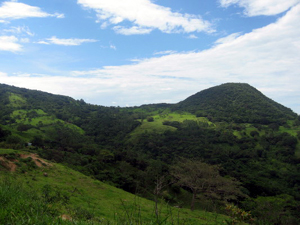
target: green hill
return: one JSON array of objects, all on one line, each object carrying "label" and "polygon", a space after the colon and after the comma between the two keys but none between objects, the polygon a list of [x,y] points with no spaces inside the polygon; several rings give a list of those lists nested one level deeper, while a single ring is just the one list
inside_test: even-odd
[{"label": "green hill", "polygon": [[257,123],[262,124],[279,123],[283,124],[286,120],[293,119],[297,116],[293,111],[279,104],[268,98],[256,89],[247,84],[239,83],[228,83],[204,90],[193,95],[181,102],[175,105],[173,109],[187,111],[198,115],[199,116],[209,116],[212,120],[242,123]]}]

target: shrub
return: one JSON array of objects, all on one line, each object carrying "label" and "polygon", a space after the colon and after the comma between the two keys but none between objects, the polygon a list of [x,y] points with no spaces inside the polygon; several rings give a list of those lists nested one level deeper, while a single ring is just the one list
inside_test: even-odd
[{"label": "shrub", "polygon": [[152,117],[147,117],[147,121],[149,122],[153,122],[154,120],[154,118]]}]

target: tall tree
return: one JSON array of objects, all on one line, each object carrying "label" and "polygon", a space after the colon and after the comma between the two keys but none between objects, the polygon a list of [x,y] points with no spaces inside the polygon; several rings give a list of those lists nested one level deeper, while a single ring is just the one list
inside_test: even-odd
[{"label": "tall tree", "polygon": [[186,187],[192,191],[191,210],[194,210],[194,207],[196,196],[200,191],[202,192],[208,189],[212,184],[212,180],[219,175],[217,166],[212,166],[203,162],[189,159],[181,158],[176,165],[172,166],[171,171],[172,176],[176,179],[178,184],[181,186]]},{"label": "tall tree", "polygon": [[192,194],[191,206],[191,210],[194,210],[195,201],[198,194],[200,193],[204,194],[210,198],[213,198],[226,201],[229,200],[234,199],[238,196],[244,197],[244,196],[239,189],[239,182],[229,178],[225,178],[219,175],[219,166],[210,165],[199,160],[194,160],[182,158],[175,165],[171,167],[171,175],[175,178],[177,182],[180,186],[185,187],[191,190]]}]

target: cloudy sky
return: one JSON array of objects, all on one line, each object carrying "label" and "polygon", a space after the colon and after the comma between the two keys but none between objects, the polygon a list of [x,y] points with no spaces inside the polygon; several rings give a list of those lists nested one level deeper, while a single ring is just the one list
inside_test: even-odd
[{"label": "cloudy sky", "polygon": [[249,83],[269,97],[300,114],[300,0],[148,0],[0,0],[0,83],[33,89],[70,96],[76,99],[83,99],[89,103],[108,106],[132,106],[153,103],[176,103],[201,90],[228,82],[238,82]]}]

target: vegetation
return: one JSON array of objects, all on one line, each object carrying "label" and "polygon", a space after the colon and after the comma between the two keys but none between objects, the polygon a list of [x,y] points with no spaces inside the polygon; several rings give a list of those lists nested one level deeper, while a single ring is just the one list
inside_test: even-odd
[{"label": "vegetation", "polygon": [[229,83],[204,90],[190,97],[176,105],[174,108],[179,110],[191,112],[199,116],[205,116],[214,121],[221,121],[241,123],[254,123],[265,124],[276,123],[283,124],[288,119],[294,119],[297,115],[289,109],[276,103],[272,100],[266,97],[256,89],[247,84],[239,83]]},{"label": "vegetation", "polygon": [[[230,224],[241,222],[263,224],[299,224],[300,191],[300,117],[289,109],[271,100],[249,85],[229,83],[208,89],[198,93],[177,104],[156,104],[130,108],[96,106],[64,96],[54,95],[38,91],[33,91],[0,84],[0,171],[5,171],[13,164],[18,165],[15,174],[22,174],[20,184],[9,181],[13,185],[24,187],[24,192],[30,191],[26,185],[30,184],[38,195],[35,199],[39,202],[48,191],[48,200],[56,198],[57,190],[61,190],[60,197],[67,193],[69,200],[64,202],[58,201],[54,204],[57,210],[48,216],[78,211],[82,211],[84,223],[92,213],[94,218],[105,218],[105,221],[138,224],[140,220],[158,224],[173,223],[178,212],[183,212],[188,216],[180,217],[188,224],[201,224],[206,222],[192,219],[204,211],[230,215],[230,219],[218,215]],[[46,177],[39,173],[34,159],[22,159],[24,149],[31,154],[36,153],[43,158],[59,164],[47,169],[46,173],[55,175]],[[134,194],[129,199],[127,195],[117,200],[112,200],[113,195],[122,196],[121,192],[107,191],[114,189],[110,185]],[[209,224],[218,221],[211,218],[205,221]],[[75,170],[89,177],[81,178]],[[116,212],[117,216],[108,212]],[[84,191],[79,193],[75,189]],[[195,210],[190,213],[189,208]]]},{"label": "vegetation", "polygon": [[[96,224],[202,224],[221,224],[223,220],[228,219],[224,216],[207,212],[199,211],[191,212],[186,209],[180,209],[172,207],[163,201],[159,199],[157,218],[153,212],[154,206],[153,202],[134,195],[101,182],[93,179],[62,165],[51,163],[32,170],[19,167],[15,173],[11,174],[4,171],[0,172],[0,202],[2,207],[0,209],[0,223],[3,224]],[[14,160],[20,159],[15,156]]]},{"label": "vegetation", "polygon": [[231,179],[220,176],[218,167],[210,165],[201,161],[195,161],[187,159],[180,159],[180,161],[171,168],[171,173],[176,179],[178,184],[184,187],[189,188],[192,192],[191,209],[193,212],[196,198],[200,194],[205,195],[208,197],[221,199],[226,202],[234,200],[243,195],[238,189],[239,183]]}]

